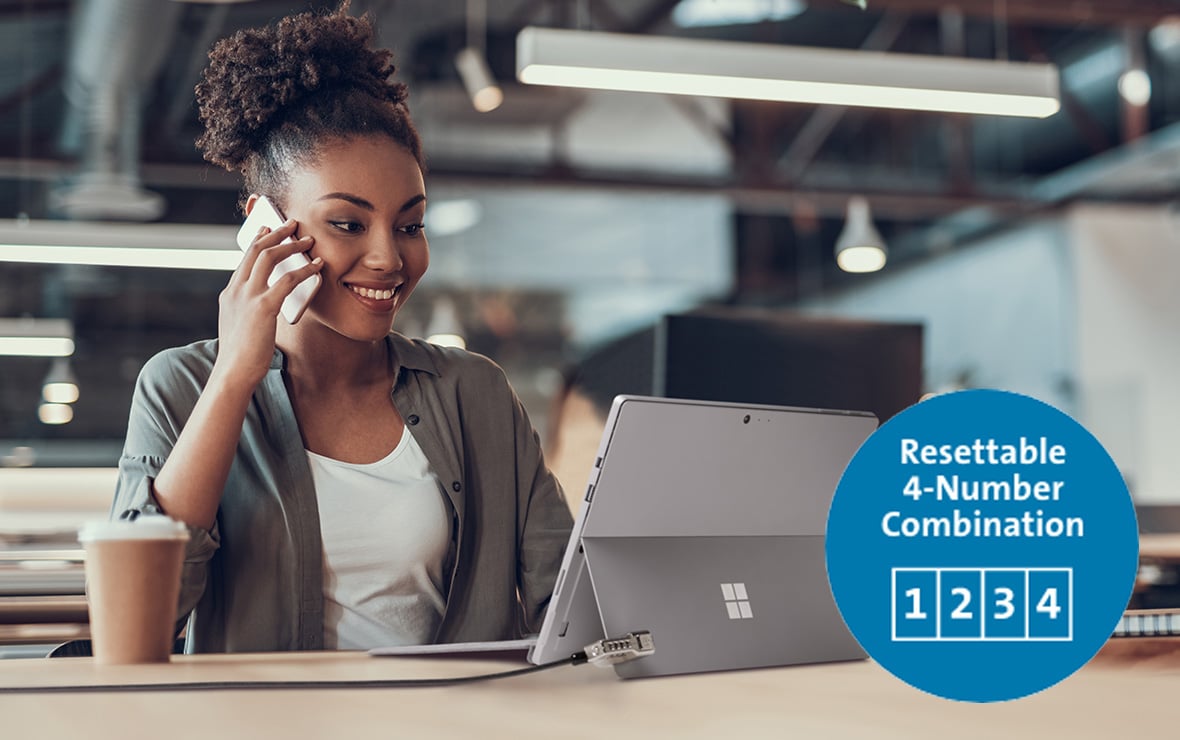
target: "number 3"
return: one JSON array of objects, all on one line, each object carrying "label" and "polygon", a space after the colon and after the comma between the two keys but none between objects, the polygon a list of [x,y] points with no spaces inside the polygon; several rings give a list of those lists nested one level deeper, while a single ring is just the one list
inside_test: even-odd
[{"label": "number 3", "polygon": [[996,604],[997,608],[1003,607],[1003,613],[998,613],[994,615],[994,619],[1008,619],[1013,615],[1015,610],[1013,604],[1014,593],[1011,589],[1004,587],[996,587],[995,592],[997,597]]}]

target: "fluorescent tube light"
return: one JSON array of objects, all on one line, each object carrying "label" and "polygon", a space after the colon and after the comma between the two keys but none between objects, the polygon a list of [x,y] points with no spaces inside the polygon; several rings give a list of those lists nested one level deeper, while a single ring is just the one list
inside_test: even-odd
[{"label": "fluorescent tube light", "polygon": [[0,356],[64,357],[73,355],[75,347],[72,339],[56,337],[0,337]]},{"label": "fluorescent tube light", "polygon": [[2,244],[0,248],[0,262],[26,262],[48,264],[69,264],[107,266],[221,270],[234,270],[241,260],[242,252],[219,249],[196,250],[125,247],[97,247],[57,245]]},{"label": "fluorescent tube light", "polygon": [[782,21],[795,17],[807,9],[806,3],[801,0],[728,0],[721,2],[714,0],[681,0],[672,11],[672,20],[677,26],[686,27],[715,26],[759,23],[769,21]]},{"label": "fluorescent tube light", "polygon": [[4,318],[0,320],[0,356],[61,357],[68,357],[74,353],[73,330],[72,323],[67,319]]},{"label": "fluorescent tube light", "polygon": [[517,36],[517,77],[526,84],[791,102],[1047,118],[1060,108],[1057,70],[1054,65],[1004,62],[977,59],[796,47],[777,45],[603,33],[527,27]]},{"label": "fluorescent tube light", "polygon": [[242,260],[242,251],[231,251],[227,249],[172,249],[137,247],[75,247],[69,244],[0,244],[0,262],[38,262],[42,264],[100,264],[107,267],[156,267],[192,270],[233,270]]},{"label": "fluorescent tube light", "polygon": [[30,221],[0,220],[0,262],[217,270],[235,270],[243,255],[235,246],[235,227],[179,224],[122,224],[52,221]]}]

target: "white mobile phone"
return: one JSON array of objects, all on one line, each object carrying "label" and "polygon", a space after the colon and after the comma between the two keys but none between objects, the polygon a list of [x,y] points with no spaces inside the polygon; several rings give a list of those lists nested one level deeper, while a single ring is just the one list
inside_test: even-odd
[{"label": "white mobile phone", "polygon": [[[286,221],[276,207],[264,196],[260,196],[255,202],[253,207],[238,233],[237,240],[239,246],[244,252],[248,249],[263,226],[276,230]],[[317,274],[313,274],[298,284],[290,294],[285,298],[281,307],[281,313],[290,324],[296,323],[304,312],[321,284],[321,277]],[[308,264],[309,260],[305,253],[301,252],[292,255],[277,264],[268,277],[268,285],[272,285],[285,274]],[[289,237],[281,243],[289,242],[293,240]]]}]

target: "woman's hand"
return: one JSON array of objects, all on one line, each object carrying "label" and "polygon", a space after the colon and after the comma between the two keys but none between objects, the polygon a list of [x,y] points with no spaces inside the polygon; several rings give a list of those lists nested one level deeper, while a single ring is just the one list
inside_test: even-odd
[{"label": "woman's hand", "polygon": [[[284,225],[272,231],[264,227],[255,238],[219,298],[219,345],[215,371],[220,372],[227,379],[253,387],[264,377],[270,366],[275,346],[277,317],[283,301],[299,283],[322,269],[322,260],[318,257],[309,264],[282,276],[270,287],[266,282],[275,266],[291,255],[309,250],[313,244],[312,236],[294,239],[297,223],[289,219]],[[280,243],[289,237],[293,239],[290,243]]]}]

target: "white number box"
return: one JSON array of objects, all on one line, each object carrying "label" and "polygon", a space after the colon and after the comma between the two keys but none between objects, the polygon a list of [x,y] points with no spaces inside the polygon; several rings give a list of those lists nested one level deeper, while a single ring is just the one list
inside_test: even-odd
[{"label": "white number box", "polygon": [[988,641],[1053,642],[1071,641],[1073,637],[1073,568],[1009,568],[891,568],[891,640],[898,642]]}]

